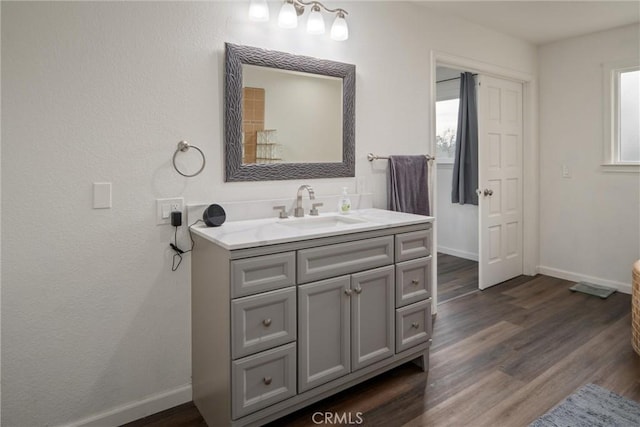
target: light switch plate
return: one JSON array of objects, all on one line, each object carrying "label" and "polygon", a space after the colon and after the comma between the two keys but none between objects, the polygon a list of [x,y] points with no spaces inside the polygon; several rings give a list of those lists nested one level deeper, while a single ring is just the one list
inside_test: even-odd
[{"label": "light switch plate", "polygon": [[93,184],[93,209],[110,209],[112,206],[112,199],[111,182],[97,182]]},{"label": "light switch plate", "polygon": [[164,199],[156,199],[156,220],[157,225],[171,224],[170,215],[172,211],[178,211],[182,212],[184,205],[184,198],[166,198]]}]

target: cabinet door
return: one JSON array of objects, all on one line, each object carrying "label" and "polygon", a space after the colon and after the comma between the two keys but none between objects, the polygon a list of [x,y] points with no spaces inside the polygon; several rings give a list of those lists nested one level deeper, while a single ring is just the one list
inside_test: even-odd
[{"label": "cabinet door", "polygon": [[350,276],[343,276],[337,278],[325,280],[304,285],[298,287],[298,359],[299,363],[298,390],[302,392],[347,374],[350,373]]},{"label": "cabinet door", "polygon": [[388,266],[351,275],[351,284],[352,293],[351,302],[352,340],[352,370],[356,370],[374,363],[385,358],[390,357],[394,354],[394,303],[395,299],[394,282],[394,265]]}]

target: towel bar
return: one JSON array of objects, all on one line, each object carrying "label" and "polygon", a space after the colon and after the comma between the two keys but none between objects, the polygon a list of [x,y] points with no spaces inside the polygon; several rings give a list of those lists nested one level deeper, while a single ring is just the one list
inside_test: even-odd
[{"label": "towel bar", "polygon": [[[368,153],[367,155],[367,159],[371,162],[375,160],[383,159],[387,159],[390,157],[386,156],[381,156],[375,155],[372,153]],[[426,153],[425,157],[428,161],[432,161],[436,158],[427,154]]]}]

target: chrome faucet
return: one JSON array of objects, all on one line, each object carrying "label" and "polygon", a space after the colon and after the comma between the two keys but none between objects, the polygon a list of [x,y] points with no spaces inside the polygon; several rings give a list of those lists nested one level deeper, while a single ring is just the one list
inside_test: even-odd
[{"label": "chrome faucet", "polygon": [[313,188],[309,185],[301,185],[297,191],[296,203],[296,207],[294,210],[294,217],[304,217],[304,210],[302,206],[302,193],[304,189],[308,190],[309,196],[311,200],[315,200],[315,193]]}]

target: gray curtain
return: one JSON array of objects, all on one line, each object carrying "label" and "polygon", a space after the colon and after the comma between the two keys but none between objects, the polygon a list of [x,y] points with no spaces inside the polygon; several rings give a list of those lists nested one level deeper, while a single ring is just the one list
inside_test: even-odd
[{"label": "gray curtain", "polygon": [[456,141],[456,150],[453,170],[452,191],[452,203],[478,205],[478,196],[476,192],[478,185],[478,131],[475,84],[474,76],[470,72],[461,73],[460,82],[460,100]]}]

